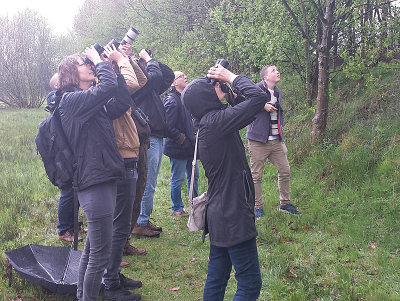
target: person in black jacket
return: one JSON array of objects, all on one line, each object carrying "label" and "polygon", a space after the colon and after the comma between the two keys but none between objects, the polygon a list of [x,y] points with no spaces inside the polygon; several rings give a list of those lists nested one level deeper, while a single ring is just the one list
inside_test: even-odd
[{"label": "person in black jacket", "polygon": [[[233,300],[253,301],[258,298],[261,287],[261,279],[256,242],[257,231],[255,225],[254,202],[254,187],[244,148],[239,131],[254,120],[255,116],[264,106],[268,99],[266,94],[246,77],[236,75],[219,65],[210,69],[206,78],[200,78],[193,81],[186,87],[182,94],[183,103],[198,122],[199,130],[198,150],[200,159],[203,165],[208,182],[205,234],[209,233],[210,243],[210,250],[207,279],[204,288],[203,299],[208,301],[223,300],[226,287],[233,263],[236,274],[237,290]],[[222,82],[230,83],[245,97],[243,101],[229,108],[221,102],[226,95]],[[214,85],[209,78],[219,79]]]},{"label": "person in black jacket", "polygon": [[[181,93],[188,83],[186,75],[180,71],[174,71],[175,79],[172,85],[172,88],[165,101],[164,106],[166,111],[170,135],[165,141],[164,148],[164,154],[170,158],[171,168],[171,179],[170,190],[173,215],[180,217],[189,215],[183,210],[184,206],[181,195],[181,190],[183,182],[185,178],[185,171],[187,179],[187,190],[189,195],[190,182],[191,178],[193,156],[194,154],[195,137],[192,118],[190,114],[181,102]],[[194,198],[198,196],[198,184],[199,170],[196,162],[193,193]]]},{"label": "person in black jacket", "polygon": [[[124,163],[117,147],[113,127],[112,120],[124,114],[130,108],[130,96],[123,77],[119,74],[117,78],[110,62],[103,62],[94,47],[86,48],[84,54],[94,65],[88,64],[84,57],[78,54],[67,57],[60,62],[59,69],[59,89],[55,95],[62,98],[59,107],[63,129],[74,153],[74,162],[75,170],[74,181],[80,204],[87,218],[88,232],[84,249],[80,261],[77,288],[77,296],[80,301],[98,300],[102,277],[109,261],[111,250],[113,216],[116,200],[117,181],[124,176]],[[91,87],[95,77],[94,68],[99,81],[97,86]],[[109,55],[115,50],[106,47],[105,53]]]},{"label": "person in black jacket", "polygon": [[[65,241],[69,242],[73,242],[74,238],[74,209],[73,205],[74,197],[74,193],[73,189],[72,184],[68,186],[60,189],[60,195],[58,209],[57,229],[58,233],[58,238]],[[51,112],[55,111],[56,105],[56,92],[58,88],[58,73],[56,73],[50,78],[49,85],[52,90],[48,95],[46,99],[47,103],[47,109]],[[83,228],[83,222],[79,221],[79,232],[86,233],[88,230]],[[83,241],[82,237],[78,237],[78,241]]]},{"label": "person in black jacket", "polygon": [[147,179],[141,203],[140,214],[132,231],[132,234],[138,237],[159,237],[162,230],[160,226],[153,225],[149,220],[153,209],[153,199],[155,190],[157,183],[157,177],[160,169],[163,149],[163,138],[167,136],[168,130],[165,110],[160,95],[166,91],[171,85],[174,79],[174,73],[169,67],[153,59],[145,49],[142,49],[139,54],[141,63],[139,64],[143,69],[147,78],[147,84],[136,92],[132,96],[136,104],[149,118],[149,124],[151,132],[150,137],[150,145],[147,155],[147,166],[148,164]]}]

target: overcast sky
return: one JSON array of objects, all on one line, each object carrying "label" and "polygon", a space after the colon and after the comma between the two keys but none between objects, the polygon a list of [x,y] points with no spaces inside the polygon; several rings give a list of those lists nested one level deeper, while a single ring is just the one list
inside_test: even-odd
[{"label": "overcast sky", "polygon": [[84,0],[66,0],[62,1],[56,0],[7,0],[2,2],[0,10],[0,15],[7,15],[11,18],[15,13],[26,8],[31,8],[38,12],[49,21],[48,22],[53,29],[54,33],[59,34],[65,34],[73,28],[74,16],[78,13],[79,9],[84,2]]}]

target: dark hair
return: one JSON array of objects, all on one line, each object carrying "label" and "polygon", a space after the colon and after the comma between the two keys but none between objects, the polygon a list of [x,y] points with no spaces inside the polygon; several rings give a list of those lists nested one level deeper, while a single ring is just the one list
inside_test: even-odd
[{"label": "dark hair", "polygon": [[268,73],[268,68],[272,66],[276,66],[273,64],[269,64],[265,66],[261,69],[260,74],[262,80],[264,80],[264,78]]},{"label": "dark hair", "polygon": [[60,63],[58,67],[59,85],[58,89],[63,89],[67,87],[68,86],[79,86],[79,82],[78,65],[78,60],[79,58],[83,60],[85,58],[78,54],[73,54],[63,59]]}]

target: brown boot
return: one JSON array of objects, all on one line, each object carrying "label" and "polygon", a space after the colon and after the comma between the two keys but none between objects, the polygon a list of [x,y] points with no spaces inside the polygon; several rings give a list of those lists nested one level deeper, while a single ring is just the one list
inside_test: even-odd
[{"label": "brown boot", "polygon": [[153,231],[162,232],[162,227],[158,226],[154,224],[149,221],[148,222],[148,223],[146,227],[147,227],[151,230]]},{"label": "brown boot", "polygon": [[189,213],[185,212],[184,210],[180,210],[180,211],[173,212],[173,215],[179,217],[184,217],[189,216]]},{"label": "brown boot", "polygon": [[147,253],[146,249],[140,249],[133,246],[128,242],[127,242],[124,248],[123,253],[124,256],[131,256],[129,255],[136,256],[143,255],[147,254]]},{"label": "brown boot", "polygon": [[132,231],[132,234],[138,238],[145,237],[153,238],[157,238],[160,236],[160,232],[151,230],[148,226],[143,227],[139,225],[136,223]]}]

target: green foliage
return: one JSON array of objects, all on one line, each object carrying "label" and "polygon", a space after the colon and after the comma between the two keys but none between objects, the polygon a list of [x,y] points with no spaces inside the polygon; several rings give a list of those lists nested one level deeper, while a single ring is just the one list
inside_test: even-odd
[{"label": "green foliage", "polygon": [[[400,293],[397,272],[400,267],[399,253],[400,173],[400,159],[399,80],[395,71],[383,65],[369,71],[368,81],[354,81],[342,74],[334,78],[332,85],[332,111],[325,140],[321,145],[312,146],[309,141],[309,119],[315,109],[300,106],[304,97],[298,92],[298,78],[283,77],[284,104],[288,116],[285,131],[291,167],[291,200],[304,214],[300,217],[282,214],[276,210],[279,200],[276,169],[269,164],[264,171],[263,183],[265,215],[257,222],[259,259],[264,283],[259,300],[378,300],[400,300]],[[41,110],[0,110],[0,201],[3,205],[0,209],[1,257],[0,274],[6,275],[3,252],[31,243],[59,246],[64,245],[56,236],[58,190],[47,180],[40,158],[35,151],[34,142],[38,122],[48,114]],[[207,271],[208,241],[201,243],[201,233],[188,233],[185,219],[173,217],[170,210],[170,166],[168,158],[164,157],[158,179],[153,216],[157,225],[164,226],[160,239],[131,240],[134,245],[148,249],[148,255],[140,257],[123,257],[132,265],[122,271],[125,275],[143,281],[144,285],[138,292],[147,300],[200,300]],[[26,300],[72,300],[71,296],[51,295],[15,275],[12,288],[7,288],[5,280],[0,284],[1,296],[8,301],[19,295]],[[231,300],[236,290],[236,283],[233,270],[224,299]],[[201,167],[199,192],[205,191],[208,184]],[[186,188],[183,184],[182,193],[186,197]],[[167,290],[179,287],[177,291]]]}]

